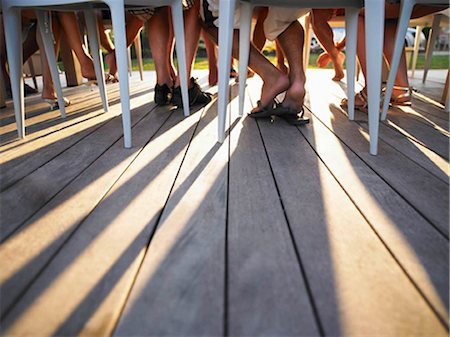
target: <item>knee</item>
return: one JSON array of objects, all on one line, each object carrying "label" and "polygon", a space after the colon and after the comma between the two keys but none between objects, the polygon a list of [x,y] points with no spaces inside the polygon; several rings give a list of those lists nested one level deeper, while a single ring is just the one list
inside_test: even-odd
[{"label": "knee", "polygon": [[311,24],[315,27],[319,27],[325,25],[332,18],[334,11],[333,9],[313,9],[312,11],[311,20]]}]

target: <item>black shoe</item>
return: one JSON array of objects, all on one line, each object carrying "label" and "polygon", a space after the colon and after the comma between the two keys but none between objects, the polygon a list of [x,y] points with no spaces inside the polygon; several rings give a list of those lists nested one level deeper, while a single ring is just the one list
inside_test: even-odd
[{"label": "black shoe", "polygon": [[[189,106],[200,104],[205,105],[209,103],[212,99],[211,94],[202,91],[195,78],[190,78],[190,82],[191,88],[188,89],[189,102]],[[181,87],[176,87],[173,89],[172,104],[181,108],[182,102]]]},{"label": "black shoe", "polygon": [[156,85],[154,91],[154,100],[157,105],[165,105],[169,104],[172,98],[172,89],[166,84],[161,85],[157,84]]}]

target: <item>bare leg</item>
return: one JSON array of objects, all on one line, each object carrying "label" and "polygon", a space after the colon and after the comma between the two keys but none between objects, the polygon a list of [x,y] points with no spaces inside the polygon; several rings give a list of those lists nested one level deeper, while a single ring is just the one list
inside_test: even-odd
[{"label": "bare leg", "polygon": [[275,41],[276,45],[276,52],[277,66],[280,70],[286,74],[290,73],[289,72],[289,70],[285,63],[285,56],[282,48],[277,40]]},{"label": "bare leg", "polygon": [[217,56],[217,48],[210,39],[210,37],[206,34],[204,30],[202,30],[202,35],[207,53],[207,56],[209,68],[209,74],[208,81],[210,86],[213,86],[217,84],[218,80]]},{"label": "bare leg", "polygon": [[[343,63],[345,59],[345,55],[337,49],[334,43],[333,38],[333,32],[331,28],[328,23],[328,20],[330,20],[333,14],[333,9],[312,9],[312,26],[315,34],[323,47],[326,51],[330,58],[333,63],[335,75],[332,79],[335,81],[339,81],[344,78]],[[319,66],[326,66],[325,62],[323,62],[327,60],[324,58],[318,60]]]},{"label": "bare leg", "polygon": [[264,22],[267,16],[268,12],[268,8],[266,7],[259,7],[254,10],[254,16],[256,13],[256,22],[253,34],[252,40],[256,48],[261,51],[263,48],[266,42],[266,37],[264,31]]},{"label": "bare leg", "polygon": [[[260,105],[264,107],[270,104],[277,95],[287,90],[289,86],[289,80],[288,76],[275,67],[252,43],[250,47],[249,67],[261,77],[264,83],[262,89],[260,101]],[[232,54],[234,58],[239,58],[239,32],[234,30]],[[205,31],[217,45],[218,37],[218,29],[214,27],[205,27]],[[253,112],[258,111],[258,108],[254,108]]]},{"label": "bare leg", "polygon": [[[201,28],[199,16],[199,10],[200,4],[199,0],[196,0],[194,6],[188,10],[184,12],[185,36],[186,57],[187,71],[187,75],[188,79],[191,77],[191,73],[194,65],[195,56],[197,51]],[[180,81],[178,77],[176,80],[176,87],[180,87]],[[188,80],[188,84],[189,88],[193,87],[192,86],[192,82]]]},{"label": "bare leg", "polygon": [[[137,17],[133,15],[126,13],[126,39],[127,47],[129,47],[137,36],[144,25],[144,22]],[[117,67],[115,54],[114,50],[105,56],[105,61],[108,65],[109,71],[111,75],[115,77],[117,72]]]},{"label": "bare leg", "polygon": [[165,84],[170,87],[172,86],[172,78],[170,74],[170,69],[168,61],[168,56],[171,49],[171,42],[169,30],[169,14],[168,7],[156,8],[155,14],[147,21],[147,31],[151,32],[148,36],[156,71],[158,85],[163,85]]},{"label": "bare leg", "polygon": [[303,28],[298,21],[294,21],[284,32],[279,35],[277,39],[288,61],[289,67],[289,75],[290,85],[286,93],[286,95],[282,105],[297,111],[301,110],[305,94],[305,85],[306,79],[303,64],[303,56],[302,49],[304,41],[304,32]]},{"label": "bare leg", "polygon": [[83,45],[77,19],[74,12],[57,12],[60,24],[63,29],[65,36],[70,47],[75,53],[79,61],[81,66],[81,70],[83,77],[92,80],[96,79],[92,57],[88,54]]},{"label": "bare leg", "polygon": [[99,34],[99,38],[101,46],[106,50],[108,54],[114,51],[114,46],[111,40],[109,35],[106,32],[103,21],[103,17],[100,11],[98,14],[97,12],[97,22]]},{"label": "bare leg", "polygon": [[[43,99],[52,99],[50,100],[56,99],[56,94],[54,89],[54,85],[52,79],[51,74],[46,55],[45,50],[40,32],[38,30],[36,35],[37,39],[37,43],[39,46],[41,57],[41,64],[43,80],[43,86],[42,95],[41,95]],[[52,25],[53,23],[52,29],[56,44],[55,45],[55,53],[57,54],[59,47],[60,29],[59,24],[57,20],[52,20]]]}]

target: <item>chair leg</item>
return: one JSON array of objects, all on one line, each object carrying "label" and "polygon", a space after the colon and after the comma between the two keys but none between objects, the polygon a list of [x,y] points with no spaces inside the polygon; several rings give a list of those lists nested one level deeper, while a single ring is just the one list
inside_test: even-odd
[{"label": "chair leg", "polygon": [[128,72],[130,77],[132,77],[132,62],[131,51],[131,47],[128,47],[127,50],[127,58]]},{"label": "chair leg", "polygon": [[10,73],[11,87],[16,123],[17,125],[18,137],[22,139],[25,135],[24,113],[25,115],[24,104],[24,94],[23,71],[23,62],[21,36],[21,10],[14,8],[10,8],[8,9],[4,8],[3,11],[4,26],[7,49],[8,63]]},{"label": "chair leg", "polygon": [[239,72],[238,70],[239,78],[239,115],[242,116],[243,115],[245,96],[245,92],[247,76],[248,63],[249,59],[250,44],[251,24],[253,7],[250,3],[242,2],[240,9],[240,27],[239,50]]},{"label": "chair leg", "polygon": [[379,113],[382,64],[382,56],[384,32],[383,26],[384,24],[384,1],[374,0],[365,0],[365,8],[366,12],[371,14],[365,16],[365,35],[366,41],[371,41],[371,43],[366,43],[367,67],[367,78],[366,78],[368,93],[368,104],[370,144],[370,152],[373,156],[377,154],[379,123]]},{"label": "chair leg", "polygon": [[311,17],[310,14],[305,16],[304,27],[305,31],[304,38],[304,48],[303,53],[304,67],[305,73],[308,68],[309,64],[310,53],[312,37],[311,21]]},{"label": "chair leg", "polygon": [[400,60],[404,46],[404,41],[412,11],[414,5],[414,1],[408,0],[403,0],[400,13],[400,18],[398,22],[394,51],[391,62],[389,76],[386,88],[382,111],[381,119],[384,120],[386,119],[388,109],[398,68]]},{"label": "chair leg", "polygon": [[115,49],[119,80],[120,93],[122,112],[122,116],[124,139],[124,148],[132,148],[131,122],[130,105],[129,88],[129,84],[127,66],[127,50],[125,26],[125,21],[124,6],[114,1],[108,3],[111,11],[113,31],[114,31],[115,43]]},{"label": "chair leg", "polygon": [[218,66],[219,70],[218,79],[218,141],[222,144],[225,138],[225,127],[229,90],[229,72],[231,60],[231,54],[233,31],[235,0],[221,0],[219,4],[219,12],[221,16],[219,27],[219,51]]},{"label": "chair leg", "polygon": [[442,96],[441,101],[445,106],[445,111],[448,112],[449,112],[450,106],[450,97],[449,90],[449,86],[450,68],[447,73],[447,75],[445,85],[444,87]]},{"label": "chair leg", "polygon": [[182,8],[181,1],[174,0],[171,6],[172,8],[172,19],[174,26],[174,33],[176,41],[176,50],[177,56],[178,70],[180,78],[180,84],[182,96],[183,110],[185,118],[190,115],[190,111],[189,104],[187,70],[186,59],[185,40],[184,23],[183,12]]},{"label": "chair leg", "polygon": [[413,57],[411,71],[411,77],[414,77],[414,75],[416,68],[417,62],[420,46],[420,37],[423,27],[418,25],[416,28],[416,33],[414,47]]},{"label": "chair leg", "polygon": [[88,33],[90,48],[94,62],[94,66],[98,85],[100,94],[102,100],[103,108],[104,112],[108,112],[108,99],[106,90],[104,70],[102,55],[100,46],[99,41],[99,36],[97,22],[94,14],[92,10],[84,10],[85,19]]},{"label": "chair leg", "polygon": [[433,16],[433,20],[432,24],[431,35],[429,36],[426,53],[425,60],[423,77],[422,82],[425,83],[426,81],[427,75],[431,65],[431,60],[432,56],[435,46],[435,44],[439,34],[439,28],[441,19],[443,15],[442,14],[438,14]]},{"label": "chair leg", "polygon": [[346,24],[346,50],[347,56],[346,60],[347,82],[348,111],[349,119],[354,121],[354,109],[355,87],[356,58],[357,28],[358,30],[358,18],[359,8],[345,8]]},{"label": "chair leg", "polygon": [[143,67],[142,48],[140,34],[138,34],[134,41],[135,51],[136,51],[136,55],[138,62],[140,76],[140,80],[143,81]]},{"label": "chair leg", "polygon": [[34,65],[32,57],[31,56],[27,62],[29,68],[33,83],[35,89],[37,90],[38,88],[35,72]]},{"label": "chair leg", "polygon": [[1,72],[0,70],[0,108],[5,108],[6,106],[6,98],[5,81],[2,70]]},{"label": "chair leg", "polygon": [[55,53],[54,41],[54,37],[51,28],[51,23],[50,12],[41,10],[37,10],[36,13],[38,20],[38,24],[42,38],[47,59],[56,93],[57,98],[61,116],[62,118],[66,118],[65,108],[65,104],[57,66],[57,61]]}]

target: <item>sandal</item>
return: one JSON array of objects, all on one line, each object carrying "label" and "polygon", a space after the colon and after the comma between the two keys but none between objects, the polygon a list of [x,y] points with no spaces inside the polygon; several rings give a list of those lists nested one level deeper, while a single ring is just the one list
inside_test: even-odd
[{"label": "sandal", "polygon": [[[52,99],[43,99],[50,107],[50,111],[59,110],[59,106],[58,99],[56,98]],[[65,97],[63,97],[64,106],[67,107],[71,104],[70,100]]]},{"label": "sandal", "polygon": [[248,113],[248,116],[254,118],[270,118],[274,115],[274,111],[277,106],[277,103],[273,99],[270,103],[265,106],[261,106],[261,101],[257,101],[257,103],[258,111],[252,113]]},{"label": "sandal", "polygon": [[[404,92],[396,97],[391,96],[390,102],[390,106],[411,106],[412,88],[410,87],[405,87],[397,86],[393,85],[393,90],[400,90]],[[384,102],[384,99],[386,88],[383,88],[382,93],[382,97]]]},{"label": "sandal", "polygon": [[[355,95],[355,109],[360,111],[363,112],[368,112],[368,97],[362,90]],[[348,109],[348,100],[347,98],[343,98],[340,103],[340,107],[344,109]],[[356,105],[356,100],[358,99],[363,102],[363,105]]]},{"label": "sandal", "polygon": [[298,111],[294,109],[288,107],[284,107],[280,104],[277,104],[276,108],[274,110],[274,115],[283,119],[289,124],[294,125],[305,125],[309,123],[310,119],[306,117],[304,117],[304,108],[302,107]]}]

